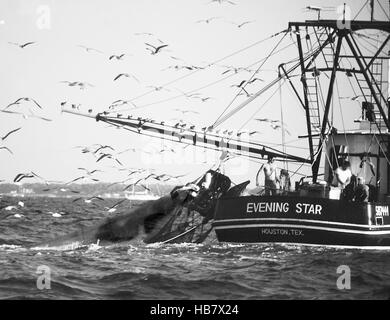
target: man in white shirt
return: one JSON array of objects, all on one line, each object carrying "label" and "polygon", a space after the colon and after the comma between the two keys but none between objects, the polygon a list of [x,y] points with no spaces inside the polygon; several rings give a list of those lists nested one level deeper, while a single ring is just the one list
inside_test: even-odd
[{"label": "man in white shirt", "polygon": [[333,184],[335,186],[337,186],[343,190],[346,186],[350,183],[352,175],[352,172],[350,168],[350,164],[349,161],[343,161],[342,165],[335,170],[335,180]]}]

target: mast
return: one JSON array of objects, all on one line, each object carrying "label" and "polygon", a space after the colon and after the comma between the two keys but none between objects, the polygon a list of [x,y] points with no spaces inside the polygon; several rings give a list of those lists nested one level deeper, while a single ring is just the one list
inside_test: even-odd
[{"label": "mast", "polygon": [[[299,22],[291,22],[289,25],[290,30],[295,30],[297,40],[299,56],[303,56],[301,40],[301,36],[305,30],[308,38],[308,28],[312,29],[317,36],[321,51],[327,50],[332,52],[332,59],[327,58],[329,54],[322,54],[325,64],[322,68],[317,66],[323,64],[320,60],[318,55],[314,57],[307,64],[300,58],[301,70],[301,80],[303,88],[303,104],[305,109],[306,117],[310,157],[312,161],[312,171],[313,183],[317,182],[323,146],[326,141],[328,136],[332,132],[328,117],[332,102],[336,77],[340,73],[348,73],[354,76],[357,80],[360,87],[363,82],[366,90],[363,94],[370,94],[380,117],[380,122],[384,124],[387,131],[390,131],[390,125],[388,117],[388,103],[373,74],[372,69],[374,63],[390,40],[390,35],[389,34],[386,39],[382,45],[378,48],[372,57],[367,57],[363,55],[354,37],[355,31],[368,30],[380,30],[390,34],[390,23],[387,21],[373,21],[374,7],[374,1],[371,1],[372,8],[371,15],[371,21],[351,21],[323,20]],[[328,72],[329,82],[328,88],[324,94],[326,98],[323,112],[322,119],[316,118],[308,111],[313,110],[311,98],[314,94],[310,92],[307,82],[308,77],[313,75],[314,79],[321,72]],[[359,67],[349,69],[341,68],[341,60],[350,59]],[[319,135],[313,135],[314,125],[318,121],[320,124]],[[341,54],[341,49],[344,48],[344,43],[351,53],[349,56]],[[319,136],[318,145],[314,149],[313,136]],[[336,43],[336,48],[332,47]]]}]

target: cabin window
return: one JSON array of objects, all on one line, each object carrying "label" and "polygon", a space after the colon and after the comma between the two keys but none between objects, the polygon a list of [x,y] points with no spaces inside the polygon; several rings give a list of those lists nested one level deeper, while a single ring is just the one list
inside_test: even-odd
[{"label": "cabin window", "polygon": [[383,217],[376,217],[375,222],[376,220],[376,225],[384,225]]}]

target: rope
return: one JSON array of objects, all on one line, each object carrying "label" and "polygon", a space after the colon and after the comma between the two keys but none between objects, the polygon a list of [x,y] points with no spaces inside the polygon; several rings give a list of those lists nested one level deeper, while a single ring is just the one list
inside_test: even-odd
[{"label": "rope", "polygon": [[216,120],[212,125],[213,128],[215,126],[218,121],[234,102],[242,91],[243,91],[250,81],[252,80],[262,67],[273,54],[275,50],[279,47],[280,43],[283,41],[287,34],[287,31],[267,56],[262,63],[253,74],[249,80],[241,87],[236,95],[233,99],[227,106]]},{"label": "rope", "polygon": [[[283,78],[279,76],[275,79],[265,87],[263,88],[255,94],[253,95],[244,102],[231,111],[215,124],[216,127],[228,119],[236,113],[238,112],[248,104],[254,100],[272,87],[282,79]],[[294,70],[300,66],[300,62],[291,67],[286,73],[290,73]],[[313,55],[309,54],[304,59],[304,61],[307,61]],[[320,48],[316,48],[314,55],[318,52]]]},{"label": "rope", "polygon": [[[233,73],[222,78],[214,81],[201,87],[199,87],[183,93],[179,95],[161,100],[150,103],[133,108],[118,109],[116,112],[120,112],[140,109],[154,105],[166,102],[180,98],[184,96],[204,89],[212,86],[236,75],[237,74]],[[262,62],[262,61],[267,58],[263,58],[259,60],[245,67],[245,68],[249,68],[254,66],[257,64]],[[281,52],[292,46],[292,44],[290,44],[275,52],[275,54],[276,54]]]},{"label": "rope", "polygon": [[[282,89],[282,85],[281,82],[279,82],[278,91],[279,91],[280,103],[281,117],[282,143],[282,149],[284,153],[286,153],[285,138],[284,122],[283,109]],[[283,162],[285,171],[287,169],[288,171],[288,163],[284,162]],[[284,81],[283,85],[285,83]]]},{"label": "rope", "polygon": [[379,0],[378,3],[383,12],[387,18],[389,21],[390,19],[390,17],[385,10],[381,4]]},{"label": "rope", "polygon": [[[244,51],[251,49],[253,47],[273,38],[281,33],[285,32],[284,30],[280,32],[279,32],[261,40],[257,41],[254,43],[234,52],[216,60],[207,65],[206,68],[208,68],[217,64],[220,62],[225,60]],[[162,87],[168,86],[176,82],[186,78],[204,69],[197,69],[192,72],[175,79],[168,82],[162,85]],[[142,94],[131,99],[130,101],[133,101],[145,96],[156,91],[157,90],[150,90]]]},{"label": "rope", "polygon": [[[342,124],[344,132],[345,142],[346,140],[347,145],[349,145],[346,133],[344,118],[342,110],[342,108],[341,104],[340,99],[338,99],[339,103],[339,107],[341,116]],[[337,94],[340,98],[338,83],[337,78],[335,81],[336,85]],[[349,154],[349,150],[347,148],[348,157],[350,156]]]},{"label": "rope", "polygon": [[369,0],[364,3],[364,4],[353,19],[351,20],[353,21],[357,20],[356,19],[364,8],[366,8],[367,4],[371,1]]},{"label": "rope", "polygon": [[[249,119],[237,130],[240,131],[256,116],[262,109],[274,96],[279,90],[279,88],[277,88],[265,102],[249,117]],[[227,141],[229,142],[232,138],[231,138]],[[285,156],[287,156],[286,153]],[[283,152],[284,154],[284,151]]]}]

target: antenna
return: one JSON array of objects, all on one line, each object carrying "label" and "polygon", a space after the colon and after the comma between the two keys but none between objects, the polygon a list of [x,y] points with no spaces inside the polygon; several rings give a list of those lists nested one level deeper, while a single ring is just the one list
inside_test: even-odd
[{"label": "antenna", "polygon": [[346,3],[344,3],[343,14],[343,19],[342,22],[344,26],[345,24],[345,20],[346,22],[345,18],[346,10]]},{"label": "antenna", "polygon": [[370,0],[371,17],[371,21],[375,20],[374,19],[374,14],[375,0]]}]

